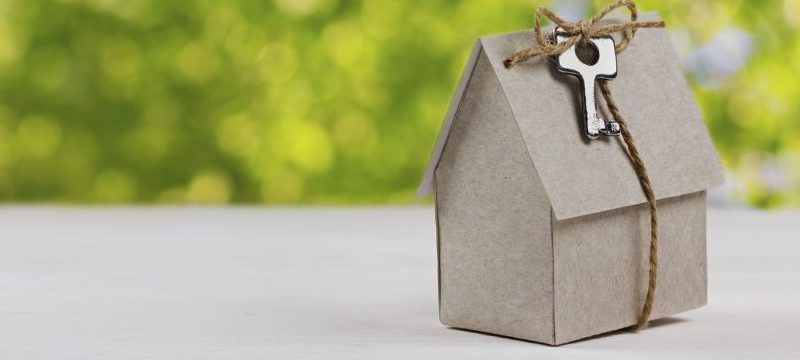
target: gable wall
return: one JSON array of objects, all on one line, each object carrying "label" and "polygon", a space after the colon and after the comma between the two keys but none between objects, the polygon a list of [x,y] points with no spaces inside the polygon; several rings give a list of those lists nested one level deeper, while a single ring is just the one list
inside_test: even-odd
[{"label": "gable wall", "polygon": [[548,343],[554,342],[553,315],[553,262],[551,230],[551,211],[547,197],[537,175],[498,81],[485,55],[480,54],[435,173],[440,270],[440,319],[446,325]]}]

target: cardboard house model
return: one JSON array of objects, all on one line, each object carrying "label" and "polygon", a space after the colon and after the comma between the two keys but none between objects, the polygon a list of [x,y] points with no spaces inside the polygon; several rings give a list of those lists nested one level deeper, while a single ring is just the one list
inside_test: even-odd
[{"label": "cardboard house model", "polygon": [[[607,137],[589,141],[583,136],[577,80],[557,72],[549,59],[533,59],[506,70],[502,60],[533,42],[531,31],[478,39],[454,96],[418,194],[435,193],[438,240],[440,321],[445,325],[549,344],[560,344],[634,325],[644,300],[648,278],[649,214],[641,187],[619,138]],[[652,320],[706,305],[706,189],[723,182],[723,171],[665,30],[640,30],[631,45],[618,56],[618,77],[609,84],[645,160],[655,191],[659,212],[659,274]]]}]

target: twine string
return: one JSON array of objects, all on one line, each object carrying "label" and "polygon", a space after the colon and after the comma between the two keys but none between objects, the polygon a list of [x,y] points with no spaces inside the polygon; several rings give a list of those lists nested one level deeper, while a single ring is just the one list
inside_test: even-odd
[{"label": "twine string", "polygon": [[640,154],[634,138],[631,134],[626,121],[619,110],[609,88],[607,81],[598,81],[601,93],[610,112],[620,127],[623,141],[627,150],[628,155],[636,172],[640,185],[648,202],[650,215],[650,237],[648,283],[648,287],[645,299],[637,324],[634,328],[639,329],[646,327],[652,310],[657,282],[658,256],[658,226],[656,200],[649,176],[644,162]]},{"label": "twine string", "polygon": [[[616,54],[627,49],[638,28],[661,28],[665,26],[664,21],[639,21],[634,0],[617,0],[607,6],[593,17],[575,22],[566,21],[545,7],[537,7],[534,19],[535,46],[520,51],[505,60],[505,66],[509,68],[528,59],[538,56],[551,56],[560,54],[580,42],[587,43],[592,37],[607,36],[616,33],[622,33],[622,39],[615,47]],[[650,219],[650,233],[648,287],[644,302],[635,329],[640,329],[647,326],[653,307],[658,271],[658,228],[656,199],[646,166],[641,156],[633,136],[614,99],[606,81],[600,79],[598,83],[604,100],[609,111],[614,119],[619,125],[625,149],[639,180],[640,185],[649,205]],[[570,37],[566,40],[557,44],[551,43],[541,32],[541,19],[543,15]],[[599,25],[599,21],[611,12],[622,7],[627,8],[630,13],[630,22]]]}]

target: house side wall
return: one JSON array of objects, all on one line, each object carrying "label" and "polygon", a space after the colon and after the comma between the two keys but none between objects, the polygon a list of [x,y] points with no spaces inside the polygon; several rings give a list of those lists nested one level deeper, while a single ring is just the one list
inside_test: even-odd
[{"label": "house side wall", "polygon": [[[650,230],[649,213],[646,204],[638,205],[561,221],[554,221],[553,227],[556,343],[564,343],[629,326],[635,324],[643,303],[648,284]],[[705,191],[658,200],[659,235],[658,276],[652,319],[656,319],[705,305],[707,284],[706,245],[706,202]]]},{"label": "house side wall", "polygon": [[539,180],[499,83],[485,55],[480,54],[435,173],[435,181],[439,242],[440,298],[440,320],[445,325],[547,343],[554,342],[551,211],[547,197]]}]

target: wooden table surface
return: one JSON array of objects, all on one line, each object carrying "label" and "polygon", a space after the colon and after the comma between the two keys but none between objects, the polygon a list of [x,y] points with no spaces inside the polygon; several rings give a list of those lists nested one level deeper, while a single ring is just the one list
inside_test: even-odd
[{"label": "wooden table surface", "polygon": [[800,212],[766,213],[740,209],[711,209],[709,215],[709,306],[659,321],[649,329],[637,333],[619,332],[558,347],[446,328],[438,324],[434,215],[431,207],[385,208],[359,208],[35,207],[0,206],[0,360],[81,359],[193,359],[517,359],[800,359]]}]

